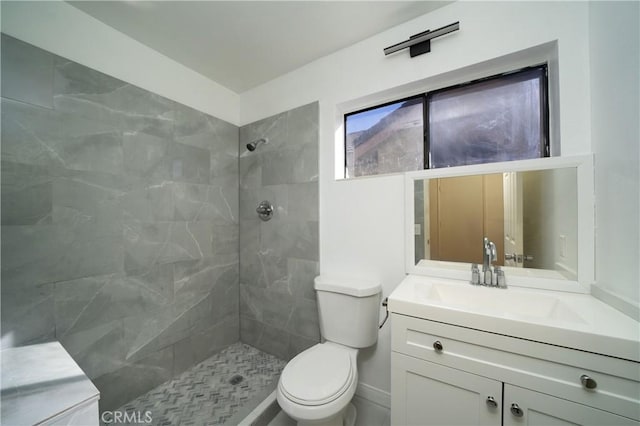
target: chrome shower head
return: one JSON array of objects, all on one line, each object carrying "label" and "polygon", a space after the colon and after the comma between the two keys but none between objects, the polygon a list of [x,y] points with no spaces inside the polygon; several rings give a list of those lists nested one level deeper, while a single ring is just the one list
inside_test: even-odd
[{"label": "chrome shower head", "polygon": [[260,143],[266,144],[267,142],[268,144],[268,139],[264,138],[261,138],[247,144],[246,146],[249,151],[254,151]]}]

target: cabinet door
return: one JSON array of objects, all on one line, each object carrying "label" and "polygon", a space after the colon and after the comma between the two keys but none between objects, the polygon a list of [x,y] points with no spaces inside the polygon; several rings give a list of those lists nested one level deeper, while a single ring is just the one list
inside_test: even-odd
[{"label": "cabinet door", "polygon": [[501,425],[502,383],[480,376],[394,352],[392,352],[391,403],[391,425],[436,425],[440,426],[455,425]]},{"label": "cabinet door", "polygon": [[[511,385],[504,384],[504,404],[503,408],[504,426],[520,426],[525,425],[538,426],[583,425],[588,426],[639,425],[640,423],[628,418],[620,416],[598,409],[541,393]],[[511,405],[517,403],[517,408]]]}]

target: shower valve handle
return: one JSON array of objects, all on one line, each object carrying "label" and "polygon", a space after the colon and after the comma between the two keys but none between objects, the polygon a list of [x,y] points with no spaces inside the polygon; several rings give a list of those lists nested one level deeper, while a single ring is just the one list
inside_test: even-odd
[{"label": "shower valve handle", "polygon": [[261,220],[266,221],[270,220],[272,218],[274,210],[273,207],[269,201],[265,200],[260,203],[256,209],[256,211],[258,214]]}]

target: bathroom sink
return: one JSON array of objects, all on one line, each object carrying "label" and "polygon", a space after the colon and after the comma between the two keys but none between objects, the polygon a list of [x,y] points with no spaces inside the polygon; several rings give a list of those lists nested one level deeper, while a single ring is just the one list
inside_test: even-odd
[{"label": "bathroom sink", "polygon": [[408,275],[397,287],[388,298],[388,308],[391,313],[410,316],[443,323],[597,353],[601,353],[640,362],[640,330],[638,322],[588,294],[553,291],[512,286],[506,289],[472,285],[466,281],[426,276]]},{"label": "bathroom sink", "polygon": [[515,319],[520,318],[526,319],[535,318],[544,320],[585,322],[570,306],[553,296],[537,294],[532,291],[517,291],[520,289],[500,289],[481,286],[444,284],[435,282],[425,289],[418,289],[424,296],[426,301],[430,301],[439,305],[473,311],[486,312],[496,316]]}]

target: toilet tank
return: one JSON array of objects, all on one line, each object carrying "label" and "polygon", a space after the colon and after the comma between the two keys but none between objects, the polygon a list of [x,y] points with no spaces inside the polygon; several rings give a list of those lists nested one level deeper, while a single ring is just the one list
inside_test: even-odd
[{"label": "toilet tank", "polygon": [[340,280],[330,279],[319,275],[314,280],[317,299],[321,333],[326,340],[355,348],[364,348],[375,344],[377,340],[381,291],[381,285],[375,282],[351,280]]}]

